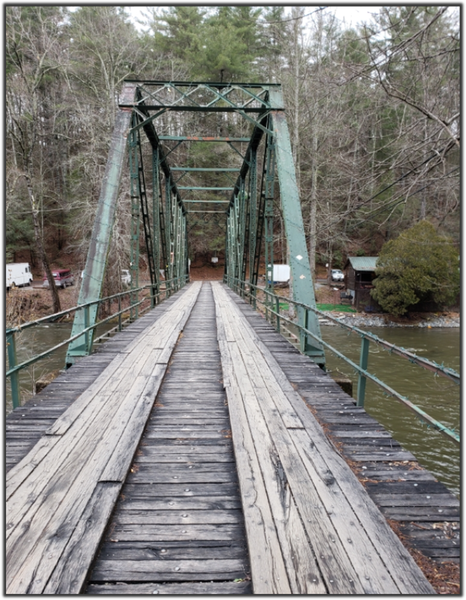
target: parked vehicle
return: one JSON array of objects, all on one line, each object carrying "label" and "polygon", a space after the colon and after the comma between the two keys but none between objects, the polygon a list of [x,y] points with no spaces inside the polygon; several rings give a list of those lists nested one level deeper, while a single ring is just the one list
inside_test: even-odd
[{"label": "parked vehicle", "polygon": [[[285,264],[273,264],[273,284],[282,283],[287,283],[290,279],[290,266]],[[269,269],[267,272],[268,279],[270,282],[271,272]],[[270,264],[268,268],[270,269]]]},{"label": "parked vehicle", "polygon": [[[127,269],[122,269],[121,274],[121,279],[122,283],[129,286],[131,282],[131,275],[129,270]],[[81,273],[80,278],[83,279],[85,270],[82,270]]]},{"label": "parked vehicle", "polygon": [[29,263],[10,263],[6,265],[6,288],[8,291],[11,287],[30,286],[33,278],[30,267]]},{"label": "parked vehicle", "polygon": [[130,271],[126,269],[122,269],[121,274],[122,272],[121,277],[122,283],[129,286],[131,282],[131,276]]},{"label": "parked vehicle", "polygon": [[343,281],[345,276],[344,277],[344,273],[339,269],[332,269],[331,274],[331,279],[334,281]]},{"label": "parked vehicle", "polygon": [[[52,271],[53,276],[57,287],[65,288],[69,285],[70,286],[74,284],[74,279],[70,270],[68,269],[57,269]],[[43,282],[43,287],[49,287],[49,283],[46,275],[44,275]]]}]

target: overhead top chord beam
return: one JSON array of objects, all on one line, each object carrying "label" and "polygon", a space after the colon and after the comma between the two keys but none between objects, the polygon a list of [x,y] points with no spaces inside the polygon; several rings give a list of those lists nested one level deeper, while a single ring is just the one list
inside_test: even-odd
[{"label": "overhead top chord beam", "polygon": [[227,137],[221,137],[203,136],[168,136],[160,135],[159,138],[160,141],[179,141],[202,142],[241,142],[248,143],[251,139],[248,137],[239,137],[235,138]]},{"label": "overhead top chord beam", "polygon": [[181,190],[194,190],[213,191],[231,191],[235,188],[233,187],[213,187],[193,186],[179,186],[178,189]]},{"label": "overhead top chord beam", "polygon": [[178,171],[201,172],[239,172],[240,168],[202,168],[180,167],[171,167],[171,171]]},{"label": "overhead top chord beam", "polygon": [[141,94],[141,98],[147,107],[151,109],[172,108],[178,110],[223,111],[240,110],[246,112],[261,112],[268,109],[277,110],[283,110],[284,106],[276,94],[272,103],[270,99],[269,90],[281,87],[277,84],[260,83],[256,84],[219,82],[169,82],[144,80],[135,82]]}]

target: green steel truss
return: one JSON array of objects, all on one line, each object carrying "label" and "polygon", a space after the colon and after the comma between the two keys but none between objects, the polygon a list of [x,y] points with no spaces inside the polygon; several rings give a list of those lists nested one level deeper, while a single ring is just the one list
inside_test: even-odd
[{"label": "green steel truss", "polygon": [[[139,287],[140,238],[144,236],[147,264],[154,293],[160,290],[162,269],[169,287],[171,281],[189,275],[188,234],[194,223],[198,224],[202,213],[205,223],[216,222],[225,230],[225,272],[227,281],[240,280],[244,291],[248,282],[257,285],[261,264],[265,257],[265,286],[272,290],[274,282],[266,275],[273,272],[274,224],[278,196],[287,239],[293,300],[315,307],[315,299],[293,159],[280,84],[143,81],[126,81],[122,91],[106,170],[103,182],[79,298],[79,305],[97,299],[101,295],[126,153],[129,166],[132,223],[130,249],[131,289]],[[176,135],[158,134],[154,124],[183,111],[203,113],[237,113],[250,129],[250,136],[197,135]],[[191,147],[195,142],[225,144],[233,156],[228,166],[193,166],[192,160],[185,161]],[[92,351],[92,336],[83,335],[69,346],[67,365]],[[309,337],[301,337],[301,349],[320,365],[325,363],[323,345]],[[96,310],[85,313],[77,311],[73,325],[74,336],[96,321]],[[299,322],[320,339],[319,323],[313,312],[298,309]],[[218,177],[218,185],[206,185],[205,177]],[[185,163],[170,167],[174,157]],[[133,307],[132,318],[137,318],[137,307]]]}]

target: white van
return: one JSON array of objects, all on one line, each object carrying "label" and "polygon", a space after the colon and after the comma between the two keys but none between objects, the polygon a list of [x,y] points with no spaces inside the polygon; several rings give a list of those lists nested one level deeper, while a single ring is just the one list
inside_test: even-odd
[{"label": "white van", "polygon": [[33,278],[30,267],[29,263],[10,263],[6,265],[6,289],[8,290],[12,287],[29,286]]}]

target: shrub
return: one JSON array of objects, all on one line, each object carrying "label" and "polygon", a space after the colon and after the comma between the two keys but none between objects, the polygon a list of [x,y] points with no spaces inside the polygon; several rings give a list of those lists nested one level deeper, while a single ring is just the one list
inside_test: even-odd
[{"label": "shrub", "polygon": [[377,263],[376,277],[371,295],[385,311],[397,316],[405,314],[408,308],[422,300],[432,300],[439,305],[447,305],[453,303],[459,291],[460,281],[458,252],[450,238],[438,235],[433,225],[426,221],[422,221],[402,234],[396,239],[388,242],[382,247]]}]

